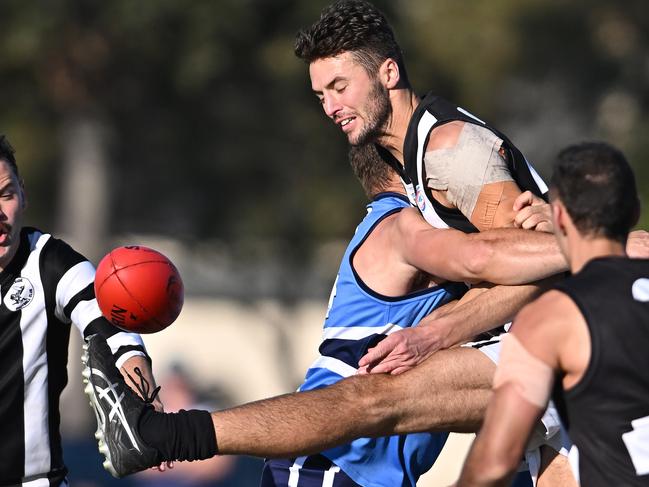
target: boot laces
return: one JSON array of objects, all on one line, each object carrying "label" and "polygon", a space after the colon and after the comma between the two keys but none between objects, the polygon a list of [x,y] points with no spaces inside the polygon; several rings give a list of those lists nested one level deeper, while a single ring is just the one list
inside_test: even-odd
[{"label": "boot laces", "polygon": [[143,399],[146,404],[152,404],[156,398],[162,386],[157,386],[151,393],[151,386],[148,380],[144,376],[140,368],[135,366],[134,371],[135,375],[139,378],[139,382],[135,379],[127,372],[126,373],[129,378]]}]

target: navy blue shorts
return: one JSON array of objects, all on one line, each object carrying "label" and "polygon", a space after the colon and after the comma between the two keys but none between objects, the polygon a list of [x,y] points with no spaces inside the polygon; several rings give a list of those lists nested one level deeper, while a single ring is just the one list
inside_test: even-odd
[{"label": "navy blue shorts", "polygon": [[260,487],[362,487],[356,483],[327,458],[322,455],[313,455],[306,457],[300,457],[292,459],[267,460],[264,465],[261,478]]},{"label": "navy blue shorts", "polygon": [[[328,459],[322,455],[315,455],[307,457],[300,457],[293,459],[267,460],[264,465],[261,478],[260,487],[361,487]],[[512,481],[511,487],[532,487],[532,482],[528,472],[519,472]]]},{"label": "navy blue shorts", "polygon": [[512,481],[511,487],[533,487],[532,479],[529,472],[525,471],[524,472],[520,472],[516,474],[516,475]]}]

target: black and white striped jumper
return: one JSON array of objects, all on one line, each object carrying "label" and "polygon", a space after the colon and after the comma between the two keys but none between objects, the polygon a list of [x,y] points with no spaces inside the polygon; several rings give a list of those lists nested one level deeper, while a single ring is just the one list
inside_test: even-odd
[{"label": "black and white striped jumper", "polygon": [[94,265],[64,242],[32,228],[24,228],[21,233],[19,249],[13,259],[0,274],[0,486],[43,487],[54,487],[67,485],[59,428],[60,419],[59,402],[61,393],[67,383],[67,359],[71,322],[77,327],[84,337],[98,332],[105,336],[117,358],[118,366],[133,355],[146,355],[144,345],[139,335],[122,332],[102,317],[94,295]]}]

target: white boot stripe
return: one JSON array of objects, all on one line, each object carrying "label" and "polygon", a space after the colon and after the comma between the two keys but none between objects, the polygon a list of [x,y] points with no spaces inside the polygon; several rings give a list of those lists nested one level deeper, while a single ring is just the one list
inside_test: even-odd
[{"label": "white boot stripe", "polygon": [[[102,371],[94,368],[90,368],[91,374],[96,376],[102,379],[109,384],[107,388],[103,388],[93,385],[93,386],[99,393],[98,397],[108,403],[111,407],[108,420],[111,421],[116,415],[119,421],[126,432],[134,448],[139,452],[141,452],[131,428],[126,419],[125,414],[121,405],[121,402],[125,394],[123,391],[119,397],[115,389],[116,383],[111,383]],[[105,429],[105,422],[102,429]],[[110,394],[112,391],[112,397]]]}]

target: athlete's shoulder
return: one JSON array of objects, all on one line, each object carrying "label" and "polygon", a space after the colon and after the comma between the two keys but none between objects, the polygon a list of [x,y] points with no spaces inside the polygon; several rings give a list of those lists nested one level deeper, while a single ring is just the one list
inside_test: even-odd
[{"label": "athlete's shoulder", "polygon": [[518,335],[533,335],[537,337],[541,335],[548,337],[558,337],[568,330],[575,321],[583,320],[583,316],[573,299],[565,293],[555,288],[544,293],[537,299],[523,307],[520,312],[516,315],[512,329]]},{"label": "athlete's shoulder", "polygon": [[574,302],[567,294],[557,289],[551,289],[544,293],[537,299],[523,307],[517,316],[516,320],[535,321],[540,321],[555,320],[558,318],[564,317],[566,312],[579,311]]},{"label": "athlete's shoulder", "polygon": [[426,150],[428,151],[452,148],[456,145],[462,131],[466,122],[459,120],[455,120],[435,127],[431,130]]},{"label": "athlete's shoulder", "polygon": [[438,246],[450,247],[459,244],[457,238],[462,232],[447,228],[441,229],[433,226],[426,221],[417,209],[411,207],[404,209],[394,217],[389,235],[391,239],[390,244],[393,248],[398,249],[403,260],[416,267],[420,256],[430,254],[432,248]]},{"label": "athlete's shoulder", "polygon": [[393,221],[397,230],[402,233],[412,233],[420,229],[434,229],[431,225],[425,221],[419,210],[413,207],[408,207],[403,209],[395,215]]},{"label": "athlete's shoulder", "polygon": [[584,318],[576,304],[566,294],[556,290],[550,290],[535,301],[524,307],[516,317],[510,330],[530,352],[554,368],[558,367],[579,357],[584,340],[583,335],[587,333],[587,327]]},{"label": "athlete's shoulder", "polygon": [[44,233],[34,228],[32,235],[37,238],[39,243],[42,247],[40,259],[42,268],[59,273],[63,273],[77,264],[87,261],[85,257],[74,249],[73,247],[63,240],[55,237],[50,234]]}]

